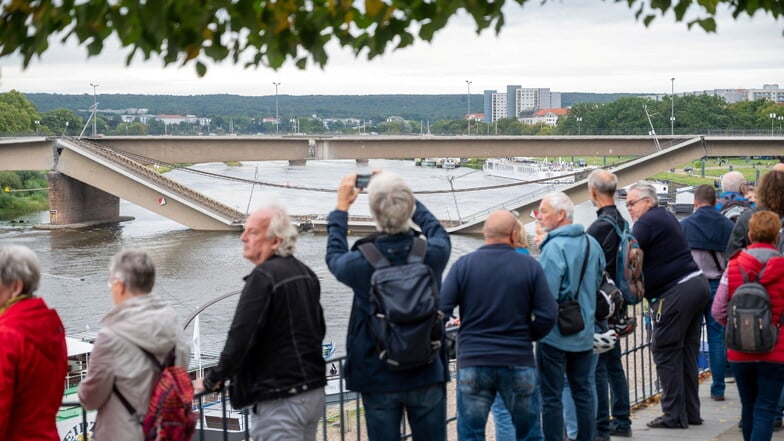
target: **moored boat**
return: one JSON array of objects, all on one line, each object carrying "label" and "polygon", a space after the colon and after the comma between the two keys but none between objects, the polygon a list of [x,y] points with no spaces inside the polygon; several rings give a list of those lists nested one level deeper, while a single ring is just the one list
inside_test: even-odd
[{"label": "moored boat", "polygon": [[575,182],[575,174],[580,171],[570,163],[562,161],[539,161],[532,158],[524,157],[513,157],[511,158],[487,158],[484,164],[483,169],[488,175],[525,181],[544,181],[550,183],[568,184]]}]

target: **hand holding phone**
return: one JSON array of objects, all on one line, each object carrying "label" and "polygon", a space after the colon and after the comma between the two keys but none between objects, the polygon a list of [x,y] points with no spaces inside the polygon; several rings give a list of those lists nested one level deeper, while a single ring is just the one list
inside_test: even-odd
[{"label": "hand holding phone", "polygon": [[372,176],[372,174],[358,174],[355,181],[355,188],[362,189],[367,187]]}]

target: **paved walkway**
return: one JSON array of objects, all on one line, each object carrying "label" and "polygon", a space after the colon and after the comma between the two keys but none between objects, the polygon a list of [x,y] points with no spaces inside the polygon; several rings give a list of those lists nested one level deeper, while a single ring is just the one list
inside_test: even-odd
[{"label": "paved walkway", "polygon": [[[645,408],[638,409],[632,413],[632,422],[633,438],[612,437],[614,441],[627,440],[675,441],[686,440],[717,441],[743,441],[742,435],[737,426],[740,416],[740,402],[735,384],[727,384],[725,396],[726,400],[722,402],[717,402],[710,399],[710,377],[701,382],[700,387],[701,417],[705,420],[701,426],[691,426],[687,429],[650,429],[645,424],[661,414],[661,408],[659,403],[654,403]],[[773,441],[784,441],[784,431],[774,432]]]}]

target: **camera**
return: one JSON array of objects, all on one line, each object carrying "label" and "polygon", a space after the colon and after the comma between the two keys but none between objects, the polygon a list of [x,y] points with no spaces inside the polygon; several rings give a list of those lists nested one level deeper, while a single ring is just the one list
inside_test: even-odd
[{"label": "camera", "polygon": [[356,178],[355,184],[355,188],[362,189],[367,187],[372,176],[371,174],[358,174]]}]

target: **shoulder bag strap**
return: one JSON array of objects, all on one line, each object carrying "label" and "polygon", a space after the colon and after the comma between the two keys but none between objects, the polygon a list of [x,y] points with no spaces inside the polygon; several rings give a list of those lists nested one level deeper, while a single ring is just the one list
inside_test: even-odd
[{"label": "shoulder bag strap", "polygon": [[[130,403],[127,399],[119,390],[115,384],[112,385],[112,390],[117,396],[120,401],[137,423],[142,424],[141,416],[137,413],[135,408]],[[162,371],[165,365],[162,365],[152,353],[134,344],[132,345],[135,346],[147,356],[154,364],[159,371]],[[173,365],[176,351],[176,343],[175,345],[168,354],[164,363],[167,365]]]},{"label": "shoulder bag strap", "polygon": [[579,295],[579,291],[583,278],[587,265],[587,261],[589,257],[590,251],[588,237],[586,233],[585,237],[586,245],[586,251],[585,256],[583,260],[582,268],[580,274],[579,281],[577,285],[577,289],[575,295],[573,299],[577,299]]},{"label": "shoulder bag strap", "polygon": [[710,253],[713,259],[716,266],[716,269],[721,273],[723,273],[725,268],[722,267],[718,258],[715,250],[710,250]]}]

